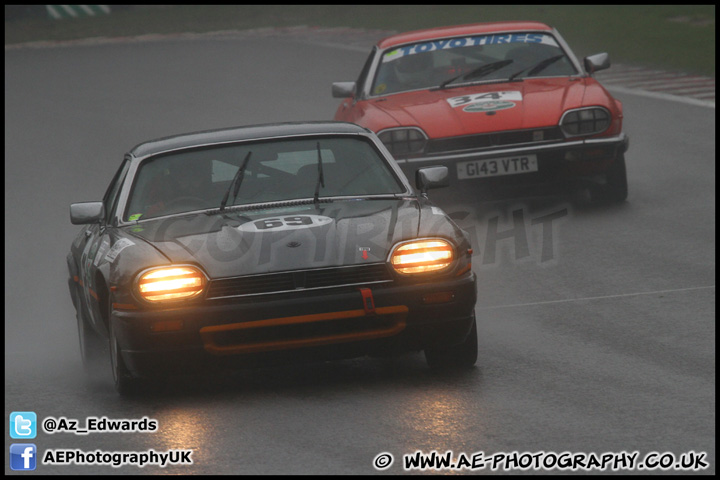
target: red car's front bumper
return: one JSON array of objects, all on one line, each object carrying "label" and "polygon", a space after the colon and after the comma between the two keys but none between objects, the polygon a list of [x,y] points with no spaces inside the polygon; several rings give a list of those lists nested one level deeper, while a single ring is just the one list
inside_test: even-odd
[{"label": "red car's front bumper", "polygon": [[[468,151],[439,152],[413,157],[395,159],[408,177],[413,178],[417,169],[428,166],[443,165],[448,167],[451,180],[461,185],[483,185],[487,187],[515,187],[537,185],[573,187],[585,181],[592,181],[593,177],[606,173],[616,159],[629,148],[629,137],[623,133],[616,136],[565,141]],[[533,159],[533,167],[523,171],[519,168],[511,173],[489,169],[481,172],[479,167],[496,167],[502,162],[514,162],[519,165],[527,165],[527,158]],[[467,171],[467,165],[473,166],[472,171]]]}]

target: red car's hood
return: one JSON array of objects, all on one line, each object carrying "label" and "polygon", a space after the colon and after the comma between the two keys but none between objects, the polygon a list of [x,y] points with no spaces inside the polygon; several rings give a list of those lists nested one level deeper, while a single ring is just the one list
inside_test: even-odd
[{"label": "red car's hood", "polygon": [[[563,77],[543,79],[527,79],[521,82],[485,84],[431,91],[425,90],[398,94],[367,101],[367,110],[377,109],[387,115],[372,115],[376,120],[383,119],[385,125],[368,125],[375,131],[397,126],[412,125],[421,126],[430,138],[438,138],[477,133],[534,128],[557,125],[563,112],[569,108],[580,106],[588,86],[583,79]],[[601,88],[594,84],[589,88]]]}]

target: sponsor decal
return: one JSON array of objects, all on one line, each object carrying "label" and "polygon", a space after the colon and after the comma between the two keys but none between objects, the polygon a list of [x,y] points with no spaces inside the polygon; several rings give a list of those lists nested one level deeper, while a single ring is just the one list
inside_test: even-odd
[{"label": "sponsor decal", "polygon": [[109,246],[109,241],[105,238],[104,238],[101,243],[94,260],[93,263],[94,265],[98,265],[106,251]]},{"label": "sponsor decal", "polygon": [[135,243],[128,239],[124,238],[120,238],[112,247],[105,257],[105,260],[109,262],[113,262],[117,257],[120,253],[124,249],[135,244]]},{"label": "sponsor decal", "polygon": [[387,84],[383,83],[381,83],[375,87],[374,93],[377,94],[382,94],[387,88]]},{"label": "sponsor decal", "polygon": [[445,213],[439,208],[435,206],[431,206],[431,210],[434,216],[435,215],[445,216]]},{"label": "sponsor decal", "polygon": [[511,34],[498,34],[433,40],[428,42],[403,46],[384,54],[382,61],[384,63],[390,62],[409,55],[434,51],[465,47],[515,43],[538,43],[555,46],[559,46],[552,36],[540,33],[513,33]]},{"label": "sponsor decal", "polygon": [[500,91],[453,97],[446,100],[452,108],[463,107],[463,111],[471,113],[495,111],[512,108],[516,106],[515,102],[522,101],[522,94],[518,91]]},{"label": "sponsor decal", "polygon": [[507,109],[512,108],[516,105],[514,102],[496,101],[487,101],[483,102],[480,102],[467,105],[463,110],[463,111],[471,113],[481,112],[485,112],[503,110]]}]

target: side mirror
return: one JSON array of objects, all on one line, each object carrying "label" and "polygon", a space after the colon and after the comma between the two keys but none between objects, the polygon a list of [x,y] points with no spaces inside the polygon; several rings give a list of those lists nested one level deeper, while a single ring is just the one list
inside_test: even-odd
[{"label": "side mirror", "polygon": [[424,193],[429,189],[445,187],[449,185],[449,179],[448,168],[445,166],[436,166],[423,168],[416,171],[416,188]]},{"label": "side mirror", "polygon": [[335,98],[345,98],[354,96],[356,86],[356,82],[336,82],[332,84],[332,96]]},{"label": "side mirror", "polygon": [[590,75],[598,71],[610,68],[610,61],[608,53],[600,53],[598,54],[592,55],[584,58],[584,65],[586,70]]},{"label": "side mirror", "polygon": [[76,225],[100,223],[104,216],[104,206],[102,202],[83,202],[79,203],[70,204],[70,213],[71,223]]}]

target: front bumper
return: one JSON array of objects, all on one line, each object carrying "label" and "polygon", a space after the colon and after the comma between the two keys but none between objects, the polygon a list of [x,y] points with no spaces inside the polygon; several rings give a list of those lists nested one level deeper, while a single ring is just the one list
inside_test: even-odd
[{"label": "front bumper", "polygon": [[[391,354],[462,343],[472,326],[476,296],[476,276],[471,273],[461,277],[421,284],[384,286],[371,288],[374,310],[368,310],[359,288],[269,295],[258,298],[247,298],[242,301],[207,302],[193,307],[156,310],[112,310],[111,320],[123,359],[131,372],[138,377],[169,373],[188,373],[210,368],[265,366],[280,363]],[[423,299],[427,294],[452,291],[452,300],[428,305]]]},{"label": "front bumper", "polygon": [[[403,171],[410,179],[415,178],[416,169],[429,166],[443,165],[448,167],[450,179],[460,185],[509,186],[547,185],[562,186],[573,186],[579,181],[587,181],[608,171],[615,159],[629,149],[629,138],[625,133],[610,137],[572,140],[480,150],[443,153],[395,159]],[[476,176],[472,178],[459,178],[458,173],[458,166],[468,162],[502,159],[521,159],[534,154],[537,158],[537,170],[522,173]]]}]

